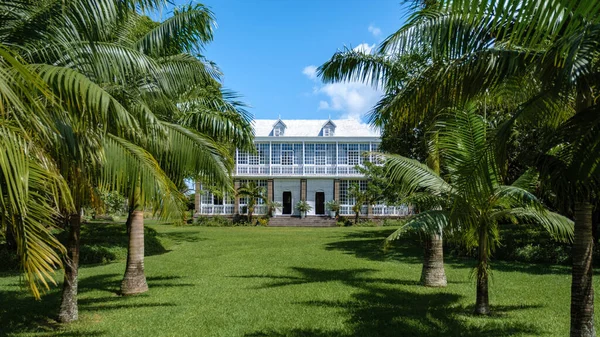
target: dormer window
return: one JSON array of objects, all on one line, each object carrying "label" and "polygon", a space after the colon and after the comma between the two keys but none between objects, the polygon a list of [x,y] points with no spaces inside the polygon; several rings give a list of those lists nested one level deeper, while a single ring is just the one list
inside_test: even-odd
[{"label": "dormer window", "polygon": [[273,126],[272,135],[274,137],[279,137],[283,136],[286,128],[286,126],[280,118]]},{"label": "dormer window", "polygon": [[322,126],[321,135],[324,137],[330,137],[334,136],[334,134],[336,126],[331,120],[329,120]]}]

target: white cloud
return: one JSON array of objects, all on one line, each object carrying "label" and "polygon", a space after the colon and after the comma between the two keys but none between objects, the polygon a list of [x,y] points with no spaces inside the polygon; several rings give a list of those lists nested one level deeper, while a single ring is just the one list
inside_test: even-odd
[{"label": "white cloud", "polygon": [[361,43],[363,44],[360,44],[354,48],[353,49],[354,51],[358,51],[366,54],[370,54],[373,49],[375,48],[375,44],[370,45],[366,43]]},{"label": "white cloud", "polygon": [[317,78],[316,73],[317,67],[313,65],[308,65],[310,66],[306,66],[303,70],[302,73],[308,77],[310,79],[314,80]]},{"label": "white cloud", "polygon": [[338,83],[325,84],[318,92],[327,96],[328,100],[319,102],[319,109],[324,110],[332,110],[342,112],[342,118],[350,118],[359,119],[373,107],[379,99],[382,93],[362,83],[354,82],[342,82]]},{"label": "white cloud", "polygon": [[[338,111],[342,118],[348,118],[359,119],[372,109],[372,107],[379,101],[383,91],[377,90],[370,86],[359,82],[340,82],[314,86],[313,95],[325,98],[320,100],[318,106],[318,110],[327,110]],[[303,70],[303,74],[318,83],[316,73],[317,67],[313,65],[308,65]],[[370,54],[375,47],[375,44],[361,43],[352,50]]]},{"label": "white cloud", "polygon": [[381,29],[371,24],[370,26],[369,24],[368,31],[375,37],[379,37],[377,36],[381,35]]},{"label": "white cloud", "polygon": [[329,103],[327,101],[321,100],[320,102],[319,100],[319,105],[318,110],[325,110],[330,109]]}]

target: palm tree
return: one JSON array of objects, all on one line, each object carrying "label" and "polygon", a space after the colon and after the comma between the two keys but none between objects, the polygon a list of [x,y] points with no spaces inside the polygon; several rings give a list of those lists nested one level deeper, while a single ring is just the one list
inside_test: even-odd
[{"label": "palm tree", "polygon": [[[346,49],[333,55],[331,59],[318,68],[319,75],[327,82],[344,81],[361,81],[376,87],[381,87],[385,90],[385,94],[373,109],[371,113],[371,124],[389,130],[415,127],[419,124],[427,128],[426,120],[431,120],[438,111],[435,107],[426,109],[428,116],[424,116],[420,112],[412,111],[408,112],[400,118],[390,118],[386,106],[390,102],[409,85],[410,80],[426,67],[429,57],[428,53],[424,50],[408,55],[398,55],[391,53],[366,54],[359,50]],[[443,239],[441,233],[434,233],[426,237],[424,248],[424,261],[422,271],[421,282],[424,286],[433,287],[443,287],[447,285],[443,259]],[[427,163],[436,171],[440,171],[435,148],[435,142],[431,142]]]},{"label": "palm tree", "polygon": [[507,220],[514,222],[533,222],[542,225],[558,239],[566,240],[572,237],[572,222],[564,217],[546,210],[536,197],[527,190],[535,184],[536,175],[530,171],[510,185],[503,185],[499,173],[493,148],[488,142],[487,127],[484,119],[471,110],[446,116],[438,122],[440,156],[443,169],[447,174],[445,179],[425,165],[411,159],[394,155],[387,155],[388,174],[391,180],[404,184],[408,191],[425,193],[433,199],[449,200],[451,207],[443,209],[434,209],[422,212],[414,216],[400,229],[387,238],[391,240],[398,238],[406,229],[415,228],[431,233],[443,230],[461,238],[468,248],[477,248],[478,263],[476,268],[477,290],[475,313],[485,315],[490,313],[488,290],[488,278],[490,267],[490,257],[499,241],[498,228],[500,221]]},{"label": "palm tree", "polygon": [[[176,9],[173,16],[164,22],[150,25],[143,30],[134,25],[117,28],[123,33],[121,29],[129,27],[140,35],[130,48],[137,47],[157,64],[157,71],[150,74],[156,85],[148,90],[147,83],[137,86],[121,86],[120,90],[126,93],[133,110],[141,112],[140,125],[149,120],[159,122],[147,128],[146,134],[159,136],[144,138],[140,145],[148,148],[168,177],[179,185],[184,184],[184,179],[203,180],[222,188],[230,186],[228,174],[232,168],[232,148],[249,148],[252,143],[252,133],[250,117],[234,94],[222,90],[217,80],[220,73],[213,65],[188,53],[211,40],[214,17],[206,7],[199,4]],[[148,290],[143,267],[143,204],[138,197],[136,177],[131,177],[130,182],[130,210],[127,222],[130,236],[127,267],[121,286],[121,293],[127,295],[140,293]],[[144,27],[149,25],[142,17],[134,16]],[[131,96],[137,99],[132,105]],[[138,139],[128,139],[139,144]],[[150,40],[152,45],[145,46]]]},{"label": "palm tree", "polygon": [[[14,206],[20,205],[18,214],[7,208],[7,214],[12,214],[13,220],[24,219],[28,221],[12,221],[12,233],[17,234],[17,250],[22,260],[27,282],[35,297],[39,297],[39,282],[46,286],[53,269],[58,266],[56,252],[64,252],[64,248],[48,233],[49,221],[59,219],[59,213],[76,228],[79,222],[79,207],[85,200],[81,196],[89,185],[75,183],[71,178],[80,177],[93,169],[99,161],[100,155],[98,144],[103,131],[102,127],[111,123],[129,126],[126,112],[111,96],[82,73],[68,67],[67,41],[76,46],[82,36],[75,34],[77,26],[88,24],[86,34],[93,36],[101,33],[109,21],[119,15],[118,11],[125,6],[135,6],[135,1],[114,3],[107,7],[101,22],[95,19],[100,17],[85,11],[90,4],[85,2],[41,1],[9,1],[0,4],[2,30],[0,36],[2,55],[2,70],[5,75],[2,93],[3,107],[3,127],[19,129],[3,133],[15,144],[23,140],[28,140],[21,149],[29,160],[28,164],[20,166],[5,183],[8,188],[16,187],[14,179],[28,178],[31,184],[19,193],[2,194]],[[65,279],[71,281],[76,278],[77,250],[69,248],[65,266],[66,270]],[[35,196],[27,197],[41,185],[31,179],[41,179],[45,174],[48,179],[48,190]],[[35,212],[24,207],[35,200],[39,202]],[[1,171],[12,170],[8,162],[3,162]],[[70,241],[78,240],[77,229],[73,229]],[[61,55],[52,62],[43,61],[57,55]],[[17,153],[13,153],[14,164],[19,163]],[[51,188],[51,182],[56,184],[57,188]],[[46,208],[45,215],[39,212]],[[62,48],[64,53],[55,52]]]},{"label": "palm tree", "polygon": [[247,183],[239,187],[236,197],[247,197],[247,202],[248,222],[252,224],[252,220],[255,207],[258,200],[265,200],[266,191],[264,187],[258,186],[254,180],[252,180]]},{"label": "palm tree", "polygon": [[[30,102],[40,101],[52,104],[44,106],[51,113],[48,119],[39,118],[31,120],[32,127],[42,121],[46,129],[54,132],[43,145],[55,162],[56,169],[68,181],[75,206],[60,208],[69,222],[69,237],[60,321],[77,320],[77,274],[79,245],[80,209],[94,198],[94,187],[121,190],[129,195],[138,221],[128,221],[136,226],[132,240],[136,258],[129,259],[128,265],[140,265],[138,257],[143,257],[143,236],[139,236],[141,205],[152,204],[162,217],[180,216],[180,196],[170,177],[175,172],[180,176],[193,177],[200,176],[224,183],[230,161],[230,146],[216,146],[216,141],[229,137],[237,142],[252,142],[245,137],[252,133],[229,121],[230,106],[239,107],[239,103],[224,100],[228,94],[194,95],[193,90],[215,86],[214,77],[217,73],[211,64],[189,55],[171,55],[163,50],[196,52],[195,39],[206,40],[213,36],[208,28],[213,17],[200,5],[185,8],[163,25],[158,25],[137,39],[126,29],[114,29],[133,26],[144,19],[133,10],[159,7],[163,1],[123,1],[103,0],[99,2],[49,0],[41,2],[6,1],[1,4],[5,22],[1,40],[20,47],[18,51],[27,62],[34,63],[29,71],[34,72],[33,93],[48,98],[41,100],[23,95]],[[177,103],[192,99],[197,106],[204,106],[206,111],[212,111],[212,118],[194,118],[199,109],[178,109]],[[209,130],[205,125],[220,126],[207,136],[176,123],[195,123],[197,130]],[[173,34],[173,30],[184,30],[186,34]],[[49,270],[51,264],[39,263]],[[25,30],[23,22],[31,23]]]},{"label": "palm tree", "polygon": [[[400,116],[409,111],[420,111],[430,105],[458,105],[488,90],[501,87],[513,94],[518,105],[513,117],[499,132],[501,142],[505,141],[508,129],[516,122],[545,123],[555,126],[574,114],[572,121],[584,120],[576,116],[597,109],[598,67],[600,32],[597,28],[600,18],[600,4],[596,1],[519,1],[485,2],[473,0],[461,1],[440,0],[435,7],[416,12],[406,25],[382,44],[381,53],[408,54],[425,47],[431,49],[432,61],[422,73],[414,78],[401,95],[387,103],[386,114]],[[592,219],[589,210],[591,202],[590,186],[583,186],[597,179],[599,174],[597,165],[588,165],[570,173],[575,175],[561,179],[577,182],[578,189],[569,189],[574,194],[566,195],[570,210],[576,214],[574,256],[582,260],[574,260],[571,303],[571,336],[594,336],[591,259],[592,233],[588,224]],[[587,144],[594,146],[600,141],[597,131],[597,118],[585,121],[594,131],[594,137],[587,137]],[[598,162],[598,154],[579,148],[587,152],[589,162]]]}]

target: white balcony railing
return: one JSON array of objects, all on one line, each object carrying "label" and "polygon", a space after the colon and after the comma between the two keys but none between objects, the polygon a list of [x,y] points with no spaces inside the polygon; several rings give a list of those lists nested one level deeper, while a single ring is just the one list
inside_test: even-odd
[{"label": "white balcony railing", "polygon": [[[397,206],[377,205],[373,205],[370,215],[377,216],[406,216],[414,213],[412,207],[404,205]],[[234,215],[234,205],[202,205],[200,213],[202,215]],[[345,216],[353,216],[352,205],[341,205],[339,214]],[[257,215],[263,215],[267,213],[267,205],[255,205],[254,214]],[[238,214],[244,214],[246,205],[239,205]],[[361,215],[366,215],[368,210],[366,205],[363,205],[361,209]]]},{"label": "white balcony railing", "polygon": [[202,204],[200,213],[202,214],[211,215],[229,215],[233,214],[234,209],[234,205],[203,205]]},{"label": "white balcony railing", "polygon": [[[377,205],[373,205],[371,211],[370,215],[377,216],[406,216],[414,213],[411,207],[404,205],[397,206]],[[354,215],[354,211],[352,209],[353,205],[340,205],[340,215],[349,216]],[[368,206],[364,205],[361,208],[361,215],[366,215],[368,210]]]},{"label": "white balcony railing", "polygon": [[237,176],[324,176],[362,176],[355,167],[354,165],[328,165],[326,166],[320,165],[243,165],[236,165],[235,172]]},{"label": "white balcony railing", "polygon": [[[253,214],[256,215],[263,215],[267,213],[267,205],[255,205]],[[239,213],[242,214],[247,214],[243,212],[245,209],[246,205],[240,205],[239,208]]]}]

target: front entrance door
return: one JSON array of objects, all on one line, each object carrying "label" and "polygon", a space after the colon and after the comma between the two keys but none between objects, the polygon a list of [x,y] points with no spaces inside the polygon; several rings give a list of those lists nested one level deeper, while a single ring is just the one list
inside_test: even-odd
[{"label": "front entrance door", "polygon": [[325,213],[325,197],[324,192],[316,192],[315,197],[315,214],[320,215],[324,215]]},{"label": "front entrance door", "polygon": [[287,192],[283,192],[283,205],[282,214],[286,214],[291,215],[292,213],[292,195],[290,191],[285,191]]}]

